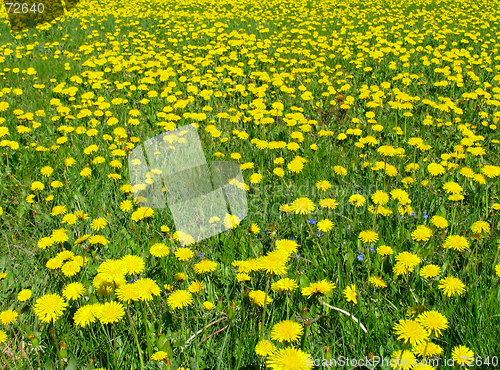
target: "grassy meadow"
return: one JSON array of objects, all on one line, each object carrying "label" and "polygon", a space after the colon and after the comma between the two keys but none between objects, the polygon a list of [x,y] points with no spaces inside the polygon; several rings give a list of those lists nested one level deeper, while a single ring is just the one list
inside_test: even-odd
[{"label": "grassy meadow", "polygon": [[[54,21],[14,34],[3,6],[0,21],[0,368],[9,370],[178,369],[426,369],[495,368],[500,366],[500,161],[500,3],[495,0],[386,0],[272,0],[268,1],[188,0],[82,0],[74,9]],[[210,220],[229,229],[215,236],[195,243],[188,235],[177,233],[170,209],[149,209],[130,182],[128,155],[146,140],[189,124],[197,129],[207,161],[229,161],[241,166],[248,207],[248,216],[230,215]],[[152,168],[147,187],[162,178]]]}]

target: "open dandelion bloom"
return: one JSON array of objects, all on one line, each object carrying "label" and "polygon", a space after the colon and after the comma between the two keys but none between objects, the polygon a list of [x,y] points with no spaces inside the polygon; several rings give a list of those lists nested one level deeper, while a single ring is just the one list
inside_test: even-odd
[{"label": "open dandelion bloom", "polygon": [[5,342],[7,339],[7,335],[5,331],[1,330],[0,331],[0,344]]},{"label": "open dandelion bloom", "polygon": [[445,218],[441,216],[436,215],[432,217],[430,221],[433,225],[440,229],[445,229],[449,226],[448,222]]},{"label": "open dandelion bloom", "polygon": [[124,308],[122,304],[118,302],[114,301],[103,303],[97,316],[97,317],[102,324],[106,324],[119,322],[125,314]]},{"label": "open dandelion bloom", "polygon": [[75,300],[81,297],[84,293],[86,289],[85,285],[79,282],[75,282],[66,286],[63,290],[62,294],[65,299],[70,300]]},{"label": "open dandelion bloom", "polygon": [[412,369],[414,361],[416,359],[414,355],[411,351],[407,350],[401,351],[403,350],[398,350],[391,353],[391,360],[390,365],[393,369],[398,370],[407,370]]},{"label": "open dandelion bloom", "polygon": [[374,277],[370,277],[369,282],[378,288],[384,288],[388,286],[384,279],[382,277],[376,276],[372,276]]},{"label": "open dandelion bloom", "polygon": [[448,296],[449,297],[453,295],[462,295],[465,291],[466,286],[465,285],[461,280],[455,277],[450,276],[440,280],[440,285],[439,283],[438,288],[442,290],[444,294]]},{"label": "open dandelion bloom", "polygon": [[57,320],[61,316],[68,305],[60,295],[56,294],[46,294],[36,300],[34,311],[40,320],[41,321],[47,323],[53,320]]},{"label": "open dandelion bloom", "polygon": [[356,207],[361,207],[366,203],[366,199],[364,196],[357,194],[355,194],[351,196],[350,195],[349,202],[350,203]]},{"label": "open dandelion bloom", "polygon": [[423,266],[420,270],[420,275],[425,278],[433,278],[437,276],[441,273],[441,267],[437,266],[438,265],[428,264],[430,265]]},{"label": "open dandelion bloom", "polygon": [[427,167],[427,171],[433,176],[437,176],[445,173],[445,169],[441,164],[437,163],[430,163]]},{"label": "open dandelion bloom", "polygon": [[396,155],[396,150],[393,146],[387,145],[383,145],[377,149],[377,152],[383,156],[387,157],[391,157],[395,155]]},{"label": "open dandelion bloom", "polygon": [[437,311],[425,311],[417,317],[416,321],[423,325],[424,327],[430,331],[437,337],[441,336],[441,331],[447,329],[449,326],[449,322],[447,318],[443,315]]},{"label": "open dandelion bloom", "polygon": [[282,349],[278,349],[268,356],[267,363],[268,367],[274,370],[303,370],[312,369],[314,362],[309,359],[311,359],[311,355],[302,351],[301,349],[297,349],[290,347]]},{"label": "open dandelion bloom", "polygon": [[469,248],[469,244],[466,238],[462,236],[458,235],[449,235],[446,239],[443,245],[443,248],[448,249],[452,249],[457,251],[461,251],[465,250]]},{"label": "open dandelion bloom", "polygon": [[371,198],[374,204],[380,205],[384,205],[388,203],[389,199],[389,194],[383,191],[379,190],[372,194]]},{"label": "open dandelion bloom", "polygon": [[410,342],[411,345],[417,345],[428,339],[430,333],[431,332],[418,322],[410,319],[403,319],[393,326],[394,331],[397,336],[398,334],[398,339],[402,339],[405,343]]},{"label": "open dandelion bloom", "polygon": [[276,275],[282,275],[287,272],[286,263],[289,259],[289,255],[288,252],[282,249],[280,249],[270,252],[265,256],[259,257],[256,262],[257,269],[261,270],[269,274]]},{"label": "open dandelion bloom", "polygon": [[358,237],[363,243],[372,243],[376,242],[379,238],[379,234],[372,230],[366,230],[359,233]]},{"label": "open dandelion bloom", "polygon": [[181,247],[176,250],[174,254],[179,261],[187,261],[193,257],[194,255],[194,253],[188,248]]},{"label": "open dandelion bloom", "polygon": [[140,278],[133,284],[135,287],[138,295],[138,299],[142,301],[149,301],[153,300],[153,296],[159,296],[161,293],[161,288],[157,285],[156,281],[149,278]]},{"label": "open dandelion bloom", "polygon": [[[265,292],[260,290],[255,290],[257,291],[250,291],[249,293],[249,297],[253,303],[261,307],[264,306]],[[266,304],[270,304],[273,300],[268,295],[266,300]]]},{"label": "open dandelion bloom", "polygon": [[326,198],[320,200],[319,204],[321,208],[333,209],[337,208],[339,204],[335,199],[330,198]]},{"label": "open dandelion bloom", "polygon": [[317,225],[318,230],[322,232],[328,232],[332,230],[334,225],[333,222],[328,219],[325,219],[318,222]]},{"label": "open dandelion bloom", "polygon": [[331,186],[332,186],[330,182],[326,180],[319,180],[315,185],[317,189],[324,192],[325,191],[331,188]]},{"label": "open dandelion bloom", "polygon": [[192,294],[189,291],[185,290],[177,290],[172,293],[168,296],[167,302],[168,306],[172,309],[181,309],[187,306],[193,302]]},{"label": "open dandelion bloom", "polygon": [[120,259],[123,263],[127,272],[127,274],[138,274],[144,271],[145,266],[143,258],[139,256],[131,255],[126,255]]},{"label": "open dandelion bloom", "polygon": [[281,239],[276,242],[276,249],[279,250],[283,250],[290,254],[297,252],[298,248],[297,242],[293,240],[285,239]]},{"label": "open dandelion bloom", "polygon": [[235,215],[226,214],[223,222],[226,229],[233,229],[237,227],[240,223],[241,221],[239,217]]},{"label": "open dandelion bloom", "polygon": [[140,296],[137,287],[138,286],[134,283],[125,283],[127,284],[122,284],[117,288],[115,292],[116,296],[120,302],[129,303],[133,301],[139,301]]},{"label": "open dandelion bloom", "polygon": [[194,238],[189,234],[179,230],[180,231],[176,231],[173,235],[173,239],[178,241],[182,244],[180,245],[184,245],[188,246],[194,244],[195,242]]},{"label": "open dandelion bloom", "polygon": [[97,319],[95,314],[96,312],[96,306],[94,305],[85,305],[81,307],[80,307],[75,313],[73,317],[75,324],[81,327],[84,327],[92,323],[96,322]]},{"label": "open dandelion bloom", "polygon": [[204,259],[198,263],[194,265],[194,272],[198,274],[207,273],[211,272],[215,270],[218,264],[216,262],[206,259]]},{"label": "open dandelion bloom", "polygon": [[170,251],[169,247],[166,244],[162,243],[154,243],[150,248],[150,254],[156,257],[160,257],[159,258],[169,255]]},{"label": "open dandelion bloom", "polygon": [[427,241],[431,238],[433,234],[432,230],[428,227],[424,225],[419,225],[411,234],[412,239],[419,242],[422,241]]},{"label": "open dandelion bloom", "polygon": [[306,197],[302,197],[297,199],[293,201],[290,207],[292,212],[303,215],[314,211],[316,207],[316,205],[310,199]]},{"label": "open dandelion bloom", "polygon": [[166,352],[162,351],[158,351],[151,355],[151,360],[156,361],[161,361],[165,359],[167,359],[168,355]]},{"label": "open dandelion bloom", "polygon": [[29,289],[24,289],[18,293],[17,298],[20,302],[24,302],[30,299],[32,295],[32,291]]},{"label": "open dandelion bloom", "polygon": [[8,310],[7,310],[0,312],[0,323],[4,324],[2,325],[7,325],[11,324],[16,321],[16,320],[18,316],[18,312],[14,310],[10,309]]},{"label": "open dandelion bloom", "polygon": [[389,246],[385,245],[378,246],[376,250],[378,254],[382,256],[386,256],[394,254],[394,250]]},{"label": "open dandelion bloom", "polygon": [[458,183],[454,182],[448,182],[443,185],[443,189],[449,194],[458,194],[462,192],[463,190],[463,189]]},{"label": "open dandelion bloom", "polygon": [[213,303],[209,301],[205,301],[204,303],[203,301],[203,308],[208,311],[213,310],[215,307]]},{"label": "open dandelion bloom", "polygon": [[421,261],[421,259],[416,255],[406,251],[398,254],[395,258],[395,260],[399,263],[403,264],[409,271],[413,271],[413,270]]},{"label": "open dandelion bloom", "polygon": [[491,227],[489,223],[485,221],[475,221],[471,226],[471,230],[475,233],[479,234],[488,233],[491,229]]},{"label": "open dandelion bloom", "polygon": [[273,353],[276,349],[276,348],[273,343],[268,340],[262,340],[260,341],[259,341],[255,348],[255,351],[258,356],[260,356],[264,357],[269,355]]},{"label": "open dandelion bloom", "polygon": [[352,302],[355,304],[357,304],[357,295],[356,288],[355,284],[351,284],[353,285],[348,286],[344,289],[343,293],[345,297],[347,302]]},{"label": "open dandelion bloom", "polygon": [[98,267],[97,272],[104,280],[108,282],[112,282],[122,280],[127,272],[127,268],[122,260],[116,260],[110,259],[105,261]]},{"label": "open dandelion bloom", "polygon": [[407,274],[409,271],[408,267],[404,264],[400,262],[397,262],[393,267],[393,273],[398,276],[405,274]]},{"label": "open dandelion bloom", "polygon": [[347,169],[345,167],[338,165],[337,165],[333,167],[333,170],[336,175],[345,176],[347,175]]},{"label": "open dandelion bloom", "polygon": [[431,357],[440,355],[443,353],[443,349],[438,345],[434,343],[426,341],[424,341],[417,345],[413,346],[412,345],[412,349],[413,353],[419,356],[424,357]]},{"label": "open dandelion bloom", "polygon": [[452,350],[452,356],[455,361],[460,365],[462,366],[464,365],[469,366],[473,365],[474,361],[474,352],[467,347],[463,345],[458,345],[460,346],[455,346]]},{"label": "open dandelion bloom", "polygon": [[284,320],[274,325],[271,332],[271,339],[275,340],[279,342],[293,342],[299,340],[303,332],[303,328],[302,325],[294,321],[288,320]]},{"label": "open dandelion bloom", "polygon": [[308,287],[304,288],[303,288],[301,292],[303,296],[308,296],[309,299],[312,296],[317,293],[324,294],[328,293],[337,287],[333,284],[333,283],[326,280],[321,280],[321,281],[313,283],[311,283]]},{"label": "open dandelion bloom", "polygon": [[281,292],[285,291],[292,292],[297,288],[298,288],[298,285],[296,281],[292,279],[288,278],[284,278],[275,282],[271,285],[271,289],[274,291]]}]

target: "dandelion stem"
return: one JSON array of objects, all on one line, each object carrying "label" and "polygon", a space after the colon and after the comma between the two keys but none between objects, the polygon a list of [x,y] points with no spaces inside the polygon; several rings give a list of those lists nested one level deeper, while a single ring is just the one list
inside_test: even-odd
[{"label": "dandelion stem", "polygon": [[398,359],[398,365],[399,365],[397,369],[397,370],[401,370],[402,366],[402,360],[401,362],[405,349],[406,351],[407,346],[409,342],[405,342],[403,345],[403,349],[402,347],[401,353]]},{"label": "dandelion stem", "polygon": [[310,331],[310,327],[311,323],[305,325],[305,330],[301,340],[301,350],[305,351],[305,347],[308,334],[309,336]]},{"label": "dandelion stem", "polygon": [[267,300],[269,289],[270,281],[270,277],[268,274],[266,281],[265,293],[263,307],[262,321],[261,323],[259,339],[260,338],[261,341],[263,338],[263,337],[265,329],[265,322],[267,306]]},{"label": "dandelion stem", "polygon": [[184,310],[182,310],[182,314],[181,329],[181,335],[182,339],[184,339],[185,331],[185,315]]},{"label": "dandelion stem", "polygon": [[118,369],[117,358],[117,351],[115,333],[115,326],[113,323],[111,326],[112,337],[113,345],[113,360],[115,369]]},{"label": "dandelion stem", "polygon": [[63,369],[63,365],[62,360],[59,355],[59,348],[55,332],[55,321],[53,320],[52,319],[49,325],[50,329],[50,334],[53,340],[55,349],[59,360],[60,368]]},{"label": "dandelion stem", "polygon": [[149,325],[148,326],[147,316],[144,302],[141,306],[142,319],[144,327],[145,327],[146,337],[147,348],[148,358],[150,358],[152,354],[152,350],[151,343]]},{"label": "dandelion stem", "polygon": [[127,304],[127,315],[131,329],[134,339],[134,341],[137,347],[139,358],[141,366],[141,369],[144,369],[144,364],[142,352],[140,347],[138,339],[134,326],[130,312],[129,306]]}]

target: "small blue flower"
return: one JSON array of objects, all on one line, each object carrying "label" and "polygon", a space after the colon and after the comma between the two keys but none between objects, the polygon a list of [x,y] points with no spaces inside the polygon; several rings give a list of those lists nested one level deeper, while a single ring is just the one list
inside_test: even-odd
[{"label": "small blue flower", "polygon": [[203,252],[201,252],[199,256],[201,258],[199,259],[204,259],[205,257]]},{"label": "small blue flower", "polygon": [[131,280],[130,279],[129,283],[134,283],[139,280],[137,279],[139,278],[136,278]]},{"label": "small blue flower", "polygon": [[348,229],[352,229],[354,227],[350,226],[349,225]]},{"label": "small blue flower", "polygon": [[361,254],[357,256],[357,260],[359,261],[363,261],[364,258],[362,254]]},{"label": "small blue flower", "polygon": [[306,220],[309,221],[307,222],[314,225],[317,224],[317,220],[310,219]]},{"label": "small blue flower", "polygon": [[296,257],[299,258],[300,258],[300,254],[296,254]]},{"label": "small blue flower", "polygon": [[289,240],[293,240],[291,241],[295,240],[292,236]]},{"label": "small blue flower", "polygon": [[401,220],[401,215],[398,215],[398,219]]},{"label": "small blue flower", "polygon": [[317,237],[321,237],[323,235],[321,233],[317,233]]},{"label": "small blue flower", "polygon": [[428,219],[428,215],[426,214],[423,215],[424,219]]},{"label": "small blue flower", "polygon": [[372,252],[376,252],[375,251],[374,247],[370,247],[370,251]]},{"label": "small blue flower", "polygon": [[415,212],[413,212],[409,215],[411,216],[415,216]]}]

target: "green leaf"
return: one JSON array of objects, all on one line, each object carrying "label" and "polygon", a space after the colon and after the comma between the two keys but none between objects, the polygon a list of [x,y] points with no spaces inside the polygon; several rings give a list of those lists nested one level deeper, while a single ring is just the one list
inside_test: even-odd
[{"label": "green leaf", "polygon": [[55,365],[52,359],[48,358],[47,359],[43,365],[45,370],[55,370]]},{"label": "green leaf", "polygon": [[300,276],[299,280],[299,284],[301,288],[305,288],[309,286],[310,285],[310,281],[306,274],[304,274]]},{"label": "green leaf", "polygon": [[446,210],[444,206],[442,205],[441,205],[438,212],[438,215],[443,217],[446,218]]},{"label": "green leaf", "polygon": [[16,213],[16,214],[19,220],[25,219],[24,218],[24,217],[27,211],[27,206],[29,205],[25,202],[23,201],[22,200],[17,208]]},{"label": "green leaf", "polygon": [[161,242],[160,238],[156,235],[155,236],[149,239],[148,244],[148,248],[157,243],[160,243]]},{"label": "green leaf", "polygon": [[77,370],[77,361],[74,355],[72,353],[69,358],[68,365],[67,365],[65,370]]},{"label": "green leaf", "polygon": [[163,327],[165,328],[169,328],[173,323],[173,321],[172,316],[170,312],[166,311],[163,316]]}]

